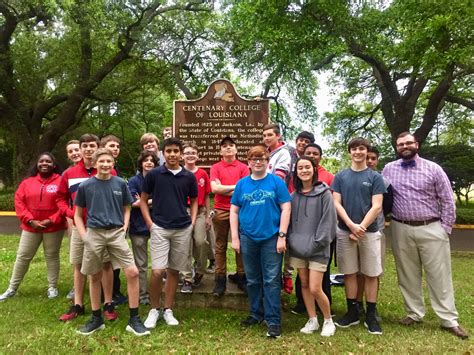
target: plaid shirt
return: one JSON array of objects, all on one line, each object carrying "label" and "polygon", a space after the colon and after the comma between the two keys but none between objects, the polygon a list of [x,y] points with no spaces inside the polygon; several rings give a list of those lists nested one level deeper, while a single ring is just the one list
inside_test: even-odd
[{"label": "plaid shirt", "polygon": [[402,167],[402,159],[387,164],[381,174],[388,179],[392,186],[393,190],[393,204],[392,213],[393,217],[400,220],[413,221],[421,221],[435,218],[439,218],[444,229],[450,235],[455,219],[455,206],[452,189],[449,180],[447,176],[441,167],[435,163],[419,157],[417,154],[414,159],[416,163],[416,166]]}]

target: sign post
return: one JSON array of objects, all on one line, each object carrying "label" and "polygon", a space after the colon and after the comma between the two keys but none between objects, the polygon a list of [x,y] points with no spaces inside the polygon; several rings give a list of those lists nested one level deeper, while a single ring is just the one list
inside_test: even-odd
[{"label": "sign post", "polygon": [[186,143],[195,143],[200,149],[200,166],[208,167],[220,160],[220,142],[224,137],[229,136],[236,142],[238,151],[238,159],[245,162],[248,149],[262,142],[262,127],[269,122],[269,100],[248,100],[239,96],[230,82],[224,79],[219,79],[212,83],[204,96],[196,100],[178,100],[174,101],[173,131],[174,135]]}]

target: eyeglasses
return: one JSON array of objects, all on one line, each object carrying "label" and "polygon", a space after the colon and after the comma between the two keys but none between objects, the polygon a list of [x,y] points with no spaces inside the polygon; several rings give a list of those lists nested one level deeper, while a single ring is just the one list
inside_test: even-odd
[{"label": "eyeglasses", "polygon": [[408,146],[412,145],[416,143],[415,141],[407,141],[409,142],[401,143],[396,144],[396,146],[402,148],[400,147]]},{"label": "eyeglasses", "polygon": [[251,162],[254,163],[263,163],[267,161],[267,159],[265,158],[253,158],[248,160]]}]

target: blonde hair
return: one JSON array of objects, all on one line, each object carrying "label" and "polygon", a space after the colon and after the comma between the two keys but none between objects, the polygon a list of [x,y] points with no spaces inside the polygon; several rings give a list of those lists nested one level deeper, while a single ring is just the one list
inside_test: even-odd
[{"label": "blonde hair", "polygon": [[92,163],[95,165],[99,157],[103,155],[107,155],[111,156],[113,161],[115,162],[115,160],[111,151],[107,148],[100,148],[93,154],[92,159]]},{"label": "blonde hair", "polygon": [[160,142],[160,141],[158,137],[155,134],[151,133],[146,133],[142,135],[140,139],[140,145],[142,146],[150,142],[151,141],[155,141],[159,148]]}]

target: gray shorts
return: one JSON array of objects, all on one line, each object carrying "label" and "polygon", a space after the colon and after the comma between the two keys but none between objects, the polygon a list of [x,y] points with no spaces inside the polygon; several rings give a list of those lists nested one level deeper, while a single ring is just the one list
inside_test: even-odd
[{"label": "gray shorts", "polygon": [[150,248],[153,270],[170,268],[174,270],[181,271],[186,270],[187,262],[190,250],[190,244],[193,228],[192,224],[182,229],[166,229],[153,224],[150,231]]},{"label": "gray shorts", "polygon": [[382,274],[382,245],[381,241],[382,235],[379,231],[374,233],[366,232],[364,238],[363,238],[356,242],[349,238],[350,233],[339,228],[337,228],[337,237],[336,250],[338,266],[341,273],[349,275],[360,272],[360,273],[370,277],[377,277]]}]

